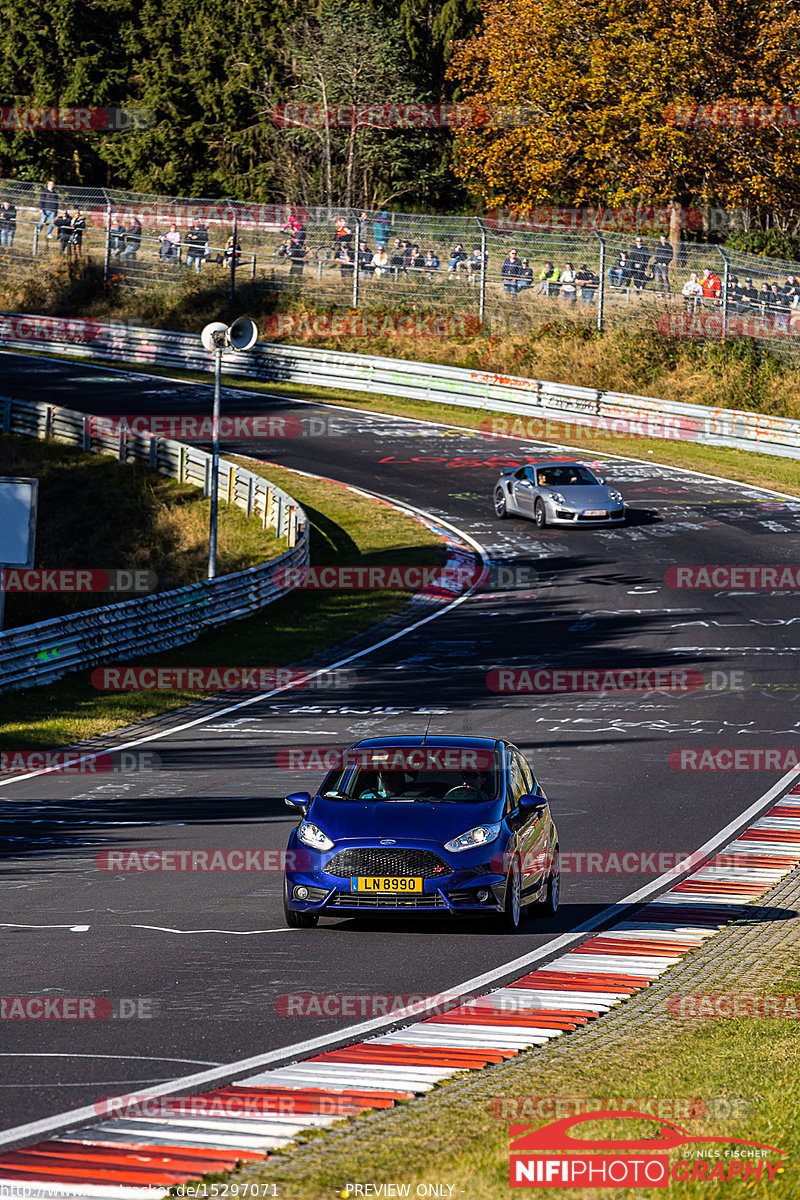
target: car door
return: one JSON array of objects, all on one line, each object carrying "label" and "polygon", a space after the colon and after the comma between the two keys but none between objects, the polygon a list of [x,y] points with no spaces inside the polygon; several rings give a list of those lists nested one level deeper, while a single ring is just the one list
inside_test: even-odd
[{"label": "car door", "polygon": [[520,859],[521,879],[523,894],[526,887],[526,871],[525,822],[519,809],[519,801],[526,792],[527,782],[521,767],[518,754],[510,747],[506,750],[506,776],[507,780],[505,812],[508,823],[514,832],[513,849]]},{"label": "car door", "polygon": [[512,492],[514,503],[519,512],[525,515],[533,515],[535,495],[535,488],[530,476],[530,468],[524,467],[516,471],[513,477]]},{"label": "car door", "polygon": [[[530,815],[519,827],[519,839],[522,850],[522,893],[524,898],[527,892],[532,896],[540,887],[547,870],[547,811]],[[516,764],[516,769],[523,781],[523,794],[534,795],[541,795],[542,801],[546,799],[527,762],[518,750],[513,749],[511,753]]]}]

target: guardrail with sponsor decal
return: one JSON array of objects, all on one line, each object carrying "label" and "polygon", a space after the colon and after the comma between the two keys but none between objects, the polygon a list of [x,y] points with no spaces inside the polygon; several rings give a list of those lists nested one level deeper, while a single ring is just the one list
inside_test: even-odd
[{"label": "guardrail with sponsor decal", "polygon": [[[228,375],[391,395],[512,415],[523,422],[486,422],[487,432],[542,438],[541,423],[549,419],[628,438],[636,436],[690,441],[796,458],[800,449],[800,421],[762,414],[677,402],[454,367],[271,343],[258,343],[251,352],[224,355],[223,368]],[[39,349],[100,360],[169,366],[197,371],[212,371],[213,356],[203,350],[197,335],[88,321],[8,313],[0,315],[0,345],[10,348]]]},{"label": "guardrail with sponsor decal", "polygon": [[[289,550],[258,566],[188,586],[95,608],[0,633],[0,690],[22,688],[56,680],[71,670],[162,651],[192,641],[211,628],[252,613],[293,590],[286,583],[286,569],[307,567],[309,560],[309,531],[305,512],[289,494],[254,473],[223,459],[220,463],[219,497],[238,506],[288,542]],[[210,494],[211,454],[166,438],[105,433],[101,422],[73,411],[41,403],[1,397],[2,431],[80,445],[84,449],[117,455],[121,462],[141,462],[182,482],[192,483]]]}]

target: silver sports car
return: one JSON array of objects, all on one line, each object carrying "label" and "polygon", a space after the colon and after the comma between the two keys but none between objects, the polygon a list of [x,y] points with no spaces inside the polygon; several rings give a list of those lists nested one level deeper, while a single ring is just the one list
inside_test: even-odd
[{"label": "silver sports car", "polygon": [[618,524],[625,522],[625,505],[620,492],[606,485],[606,480],[598,477],[586,466],[578,462],[550,461],[503,469],[494,490],[494,509],[499,519],[513,514],[532,518],[540,529],[548,525],[583,525]]}]

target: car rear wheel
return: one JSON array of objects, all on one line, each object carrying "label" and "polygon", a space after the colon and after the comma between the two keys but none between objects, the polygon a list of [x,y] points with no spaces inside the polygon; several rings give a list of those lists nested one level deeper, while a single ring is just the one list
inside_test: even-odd
[{"label": "car rear wheel", "polygon": [[547,889],[544,901],[532,907],[532,915],[543,918],[551,918],[555,916],[558,910],[560,895],[560,852],[557,844],[553,851],[547,885]]},{"label": "car rear wheel", "polygon": [[521,889],[521,874],[519,862],[515,857],[511,864],[506,882],[505,903],[504,912],[501,919],[503,927],[507,933],[519,933],[523,912]]},{"label": "car rear wheel", "polygon": [[284,885],[284,913],[287,926],[291,928],[308,928],[317,927],[320,918],[317,914],[294,911],[289,909],[288,902],[288,890],[286,882]]},{"label": "car rear wheel", "polygon": [[543,501],[539,498],[536,499],[534,507],[534,520],[537,527],[544,528],[547,522],[546,517],[546,511]]},{"label": "car rear wheel", "polygon": [[494,495],[494,505],[495,515],[500,519],[504,519],[507,515],[507,509],[506,498],[502,487],[498,486],[495,490]]}]

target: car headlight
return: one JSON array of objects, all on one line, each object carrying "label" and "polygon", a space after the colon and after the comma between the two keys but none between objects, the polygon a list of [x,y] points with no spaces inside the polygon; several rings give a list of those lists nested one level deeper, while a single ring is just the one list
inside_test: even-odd
[{"label": "car headlight", "polygon": [[318,851],[326,851],[332,848],[334,843],[317,825],[303,820],[298,827],[297,832],[298,839],[304,844]]},{"label": "car headlight", "polygon": [[618,503],[622,502],[623,498],[621,493],[617,490],[609,489],[609,494],[612,499]]},{"label": "car headlight", "polygon": [[498,836],[501,828],[501,823],[479,825],[445,843],[445,848],[453,853],[477,847],[495,840]]},{"label": "car headlight", "polygon": [[549,492],[550,498],[555,501],[562,504],[565,503],[565,498],[561,493],[557,492]]}]

